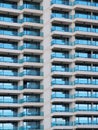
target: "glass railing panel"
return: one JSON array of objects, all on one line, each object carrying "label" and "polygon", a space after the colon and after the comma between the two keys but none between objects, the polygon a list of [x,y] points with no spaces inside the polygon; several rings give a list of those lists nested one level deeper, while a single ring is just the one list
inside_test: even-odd
[{"label": "glass railing panel", "polygon": [[0,56],[0,62],[6,62],[13,63],[17,63],[17,61],[18,63],[17,58],[9,57],[4,57]]},{"label": "glass railing panel", "polygon": [[13,43],[12,44],[10,43],[0,42],[0,48],[7,49],[18,50],[18,48],[17,44]]},{"label": "glass railing panel", "polygon": [[66,14],[54,13],[52,13],[51,16],[51,18],[60,18],[71,19],[72,17],[70,15]]},{"label": "glass railing panel", "polygon": [[0,29],[0,35],[7,35],[14,36],[18,36],[18,32],[16,31],[3,30]]},{"label": "glass railing panel", "polygon": [[13,9],[17,9],[17,4],[16,3],[4,2],[0,2],[0,7],[5,8]]},{"label": "glass railing panel", "polygon": [[26,9],[24,8],[30,9],[39,10],[43,10],[43,6],[31,4],[26,4],[24,3],[23,5],[18,8],[21,9]]},{"label": "glass railing panel", "polygon": [[52,0],[51,3],[52,4],[59,4],[68,5],[72,5],[72,3],[67,0],[63,1],[65,0]]},{"label": "glass railing panel", "polygon": [[52,122],[52,127],[55,126],[73,126],[73,123],[72,122],[68,122],[58,121],[59,122],[55,121],[57,122]]},{"label": "glass railing panel", "polygon": [[92,16],[90,15],[82,14],[78,14],[76,13],[74,17],[75,18],[83,18],[88,19],[92,19]]},{"label": "glass railing panel", "polygon": [[92,6],[92,2],[89,2],[85,0],[86,1],[82,0],[84,1],[80,0],[81,1],[77,0],[73,3],[75,4],[86,5]]},{"label": "glass railing panel", "polygon": [[22,19],[21,20],[20,18],[19,23],[28,22],[35,23],[39,23],[43,24],[43,20],[41,19],[29,18],[24,18]]},{"label": "glass railing panel", "polygon": [[8,22],[17,23],[17,18],[10,17],[6,17],[0,16],[0,21]]},{"label": "glass railing panel", "polygon": [[72,43],[68,42],[70,41],[59,39],[53,39],[51,43],[53,46],[53,44],[62,45],[72,45]]},{"label": "glass railing panel", "polygon": [[72,55],[61,53],[52,53],[51,58],[68,58],[68,59],[72,58]]},{"label": "glass railing panel", "polygon": [[51,31],[55,31],[66,32],[72,32],[72,30],[70,28],[66,27],[54,26],[52,26]]},{"label": "glass railing panel", "polygon": [[35,97],[37,98],[31,97],[33,98],[28,98],[20,99],[20,103],[27,102],[43,102],[43,98],[39,98]]}]

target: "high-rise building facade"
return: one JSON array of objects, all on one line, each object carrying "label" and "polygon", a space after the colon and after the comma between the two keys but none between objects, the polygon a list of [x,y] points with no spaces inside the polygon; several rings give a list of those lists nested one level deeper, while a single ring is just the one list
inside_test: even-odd
[{"label": "high-rise building facade", "polygon": [[98,0],[0,0],[0,130],[98,130]]}]

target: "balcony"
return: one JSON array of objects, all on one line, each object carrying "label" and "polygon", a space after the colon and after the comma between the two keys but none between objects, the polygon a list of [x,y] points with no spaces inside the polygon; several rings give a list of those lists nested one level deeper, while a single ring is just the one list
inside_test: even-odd
[{"label": "balcony", "polygon": [[72,19],[72,16],[65,13],[52,13],[51,16],[51,18],[60,18],[63,19],[61,18],[66,19]]},{"label": "balcony", "polygon": [[17,23],[17,17],[13,16],[1,15],[0,16],[0,21],[13,23]]},{"label": "balcony", "polygon": [[94,67],[83,65],[79,65],[81,66],[76,66],[74,70],[77,71],[83,71],[94,72],[98,72],[98,67],[96,66],[92,66]]},{"label": "balcony", "polygon": [[60,39],[52,39],[51,45],[60,45],[71,46],[72,44],[72,43],[66,40]]},{"label": "balcony", "polygon": [[25,70],[18,75],[23,76],[43,76],[43,72],[38,71],[34,70],[35,71],[31,70]]},{"label": "balcony", "polygon": [[89,81],[84,79],[85,80],[75,80],[74,84],[77,85],[75,84],[88,85],[98,85],[98,80],[92,80],[90,79]]},{"label": "balcony", "polygon": [[73,96],[76,98],[98,98],[98,94],[97,93],[95,94],[92,93],[88,94],[84,92],[84,93],[79,94],[77,93]]},{"label": "balcony", "polygon": [[3,110],[4,109],[0,110],[0,118],[9,117],[18,117],[18,116],[17,112],[13,112],[13,110],[5,110],[7,109]]},{"label": "balcony", "polygon": [[60,78],[55,78],[57,79],[52,79],[51,85],[72,85],[72,82],[70,82]]},{"label": "balcony", "polygon": [[71,6],[73,4],[67,0],[63,1],[64,0],[52,0],[51,3],[52,4],[58,4]]},{"label": "balcony", "polygon": [[35,97],[37,98],[32,97],[30,98],[26,98],[22,99],[21,98],[19,102],[22,103],[26,103],[24,102],[31,103],[43,103],[44,99],[43,101],[43,98],[39,98]]},{"label": "balcony", "polygon": [[39,10],[43,10],[43,6],[38,5],[40,4],[32,3],[24,3],[23,5],[19,7],[20,10],[24,9],[28,9]]},{"label": "balcony", "polygon": [[73,96],[68,94],[52,94],[51,98],[54,99],[55,98],[59,98],[66,99],[73,98]]},{"label": "balcony", "polygon": [[10,98],[6,96],[7,97],[1,98],[0,96],[0,103],[5,103],[9,104],[10,103],[15,104],[13,103],[18,103],[18,100],[13,98]]},{"label": "balcony", "polygon": [[1,1],[0,3],[0,7],[3,8],[15,9],[19,8],[17,6],[17,3],[15,2],[6,1],[5,3],[5,1]]},{"label": "balcony", "polygon": [[29,112],[27,113],[24,112],[20,113],[21,118],[22,117],[27,116],[43,116],[45,114],[42,112]]},{"label": "balcony", "polygon": [[53,121],[51,125],[52,127],[57,126],[73,126],[73,122],[68,122],[64,121],[66,122],[60,121],[56,122],[58,121],[54,122]]},{"label": "balcony", "polygon": [[1,49],[5,49],[18,50],[18,46],[17,43],[13,42],[12,43],[6,42],[2,42],[4,41],[0,42],[0,47]]},{"label": "balcony", "polygon": [[76,4],[88,6],[93,6],[97,7],[98,6],[98,2],[92,2],[85,0],[76,0],[74,3],[74,5],[78,5]]},{"label": "balcony", "polygon": [[0,83],[0,89],[3,90],[1,89],[6,90],[17,90],[21,89],[21,86],[13,85],[13,83]]},{"label": "balcony", "polygon": [[88,27],[90,28],[84,27],[83,27],[79,26],[81,27],[77,26],[74,28],[74,31],[78,31],[87,32],[98,33],[98,28],[92,28]]},{"label": "balcony", "polygon": [[57,112],[63,112],[61,113],[66,112],[73,112],[73,109],[67,108],[52,108],[51,111],[52,113]]},{"label": "balcony", "polygon": [[70,68],[62,66],[52,66],[52,67],[51,71],[54,72],[71,72],[74,71]]},{"label": "balcony", "polygon": [[22,88],[27,89],[43,89],[43,85],[39,84],[41,83],[37,81],[38,82],[34,81],[30,82],[31,81],[28,81],[24,82],[24,87]]},{"label": "balcony", "polygon": [[68,27],[64,26],[66,27],[62,26],[52,26],[51,30],[53,33],[53,31],[66,32],[72,32],[72,29]]},{"label": "balcony", "polygon": [[98,125],[98,122],[96,121],[86,122],[82,121],[84,122],[80,121],[80,122],[76,121],[75,124],[76,125]]},{"label": "balcony", "polygon": [[34,30],[36,31],[26,31],[19,33],[19,36],[29,35],[30,36],[39,36],[43,37],[43,32],[38,31]]},{"label": "balcony", "polygon": [[13,57],[4,56],[0,56],[0,62],[11,63],[18,63],[18,62],[17,58]]},{"label": "balcony", "polygon": [[0,76],[18,76],[18,75],[17,71],[9,70],[0,69]]},{"label": "balcony", "polygon": [[19,63],[29,62],[38,63],[43,63],[43,59],[39,58],[36,58],[36,59],[32,57],[30,58],[24,58],[19,60]]},{"label": "balcony", "polygon": [[77,18],[88,19],[93,20],[98,20],[98,15],[93,15],[81,14],[76,14],[75,13],[74,18]]},{"label": "balcony", "polygon": [[32,126],[28,125],[30,126],[23,126],[18,129],[21,130],[34,130],[32,129],[37,130],[44,130],[44,126],[42,125],[34,126],[30,125]]},{"label": "balcony", "polygon": [[83,45],[94,46],[98,46],[98,41],[85,40],[81,39],[77,40],[77,38],[74,43],[76,45]]},{"label": "balcony", "polygon": [[80,111],[89,112],[97,112],[98,110],[98,108],[87,108],[75,107],[74,110],[76,112]]},{"label": "balcony", "polygon": [[14,29],[6,29],[0,28],[0,35],[4,35],[13,36],[18,36],[18,30]]},{"label": "balcony", "polygon": [[29,22],[32,23],[38,23],[43,24],[43,20],[39,18],[32,18],[34,17],[30,18],[24,17],[24,18],[19,20],[19,23]]},{"label": "balcony", "polygon": [[84,53],[86,52],[82,53],[83,52],[79,53],[76,52],[75,57],[76,58],[88,58],[92,59],[90,58],[94,59],[98,59],[98,54],[94,54],[93,52],[92,56],[90,53]]},{"label": "balcony", "polygon": [[33,42],[31,43],[23,43],[25,44],[19,47],[20,50],[27,49],[42,50],[43,50],[43,46],[41,45],[39,44],[41,43],[38,43],[34,42],[36,43]]},{"label": "balcony", "polygon": [[[0,130],[18,130],[18,127],[16,127],[16,125],[14,123],[6,123],[6,122],[5,123],[0,122],[1,125]],[[18,125],[17,126],[18,126]]]},{"label": "balcony", "polygon": [[53,54],[52,52],[51,59],[56,58],[68,59],[72,59],[72,55],[67,54],[65,53],[66,54],[59,52],[54,52]]}]

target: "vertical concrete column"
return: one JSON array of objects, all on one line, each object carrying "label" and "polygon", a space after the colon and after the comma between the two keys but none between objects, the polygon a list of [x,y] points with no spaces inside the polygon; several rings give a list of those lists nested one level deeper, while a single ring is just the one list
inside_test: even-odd
[{"label": "vertical concrete column", "polygon": [[44,88],[44,130],[51,130],[51,88],[50,90],[51,86],[51,26],[50,19],[51,21],[50,17],[51,15],[50,2],[52,1],[47,0],[49,1],[43,0],[43,4],[44,10],[43,14],[44,24],[44,29],[43,27],[44,35],[44,39],[43,43],[44,47],[44,56],[43,54],[44,62],[44,82],[43,80]]}]

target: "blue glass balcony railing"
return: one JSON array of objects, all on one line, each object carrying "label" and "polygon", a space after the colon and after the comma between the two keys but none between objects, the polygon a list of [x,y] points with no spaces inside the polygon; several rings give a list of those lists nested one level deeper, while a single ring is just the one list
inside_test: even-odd
[{"label": "blue glass balcony railing", "polygon": [[76,18],[89,19],[94,20],[98,20],[98,16],[96,15],[92,15],[80,14],[76,14],[75,13],[74,18]]},{"label": "blue glass balcony railing", "polygon": [[19,62],[19,63],[28,62],[32,62],[39,63],[43,63],[43,59],[41,59],[29,58],[26,59],[25,57],[24,59],[20,59]]},{"label": "blue glass balcony railing", "polygon": [[1,57],[0,55],[0,62],[4,62],[13,63],[18,63],[18,62],[17,58],[9,57]]},{"label": "blue glass balcony railing", "polygon": [[76,44],[85,45],[98,46],[98,41],[93,41],[80,39],[79,40],[75,39],[77,40],[73,43],[76,45]]},{"label": "blue glass balcony railing", "polygon": [[86,53],[79,53],[81,54],[77,53],[76,53],[74,57],[77,58],[87,58],[98,59],[98,54],[94,54],[90,55]]},{"label": "blue glass balcony railing", "polygon": [[44,130],[44,126],[43,125],[39,125],[37,126],[33,126],[29,127],[31,126],[27,126],[25,127],[26,126],[22,126],[18,129],[21,130]]},{"label": "blue glass balcony railing", "polygon": [[69,2],[68,0],[63,1],[65,0],[52,0],[51,3],[52,4],[59,4],[66,5],[70,5],[71,7],[72,3],[73,2]]},{"label": "blue glass balcony railing", "polygon": [[73,98],[73,95],[65,94],[60,94],[62,95],[58,94],[52,94],[51,97],[52,99],[56,98],[60,98],[64,99]]},{"label": "blue glass balcony railing", "polygon": [[52,127],[55,126],[73,126],[73,122],[67,122],[63,121],[65,122],[61,121],[56,122],[58,121],[54,122],[53,121],[51,125]]},{"label": "blue glass balcony railing", "polygon": [[43,72],[36,72],[38,71],[34,72],[30,70],[31,71],[25,71],[20,73],[19,76],[27,76],[25,75],[30,76],[43,76]]},{"label": "blue glass balcony railing", "polygon": [[42,112],[33,112],[35,111],[27,113],[23,112],[19,114],[21,116],[19,117],[28,116],[43,116],[45,114]]},{"label": "blue glass balcony railing", "polygon": [[27,85],[29,86],[24,86],[24,89],[43,89],[43,85]]},{"label": "blue glass balcony railing", "polygon": [[82,0],[76,0],[74,3],[74,5],[80,4],[80,5],[93,6],[97,7],[98,6],[98,2],[89,2],[85,0],[86,1]]},{"label": "blue glass balcony railing", "polygon": [[22,87],[20,86],[8,85],[0,85],[0,89],[9,90],[20,90],[18,89]]},{"label": "blue glass balcony railing", "polygon": [[18,103],[18,100],[15,99],[11,100],[8,99],[7,101],[7,99],[3,100],[4,99],[1,100],[0,98],[0,103]]},{"label": "blue glass balcony railing", "polygon": [[92,19],[92,17],[89,13],[89,15],[85,14],[81,14],[77,13],[74,15],[74,18],[83,18],[88,19]]},{"label": "blue glass balcony railing", "polygon": [[18,8],[21,10],[24,9],[28,9],[39,10],[43,10],[43,6],[30,4],[24,4]]},{"label": "blue glass balcony railing", "polygon": [[72,32],[72,29],[68,27],[55,26],[52,26],[51,31],[55,31],[66,32]]},{"label": "blue glass balcony railing", "polygon": [[82,95],[84,94],[75,94],[74,97],[77,98],[98,98],[98,95],[96,94]]},{"label": "blue glass balcony railing", "polygon": [[98,122],[96,121],[87,122],[83,121],[84,122],[80,121],[78,122],[77,120],[74,125],[98,125]]},{"label": "blue glass balcony railing", "polygon": [[3,8],[16,9],[18,8],[16,3],[8,2],[2,2],[4,1],[0,2],[0,7]]},{"label": "blue glass balcony railing", "polygon": [[85,111],[94,112],[98,111],[98,108],[86,108],[76,107],[75,106],[74,111]]},{"label": "blue glass balcony railing", "polygon": [[7,70],[3,70],[5,71],[1,70],[0,71],[0,76],[18,76],[18,73],[16,72],[11,71]]},{"label": "blue glass balcony railing", "polygon": [[14,36],[18,36],[18,32],[16,31],[4,30],[0,29],[0,35],[5,35]]},{"label": "blue glass balcony railing", "polygon": [[24,44],[24,45],[19,47],[19,50],[28,49],[32,49],[43,50],[43,45],[42,47],[39,43],[39,45],[34,45],[33,43],[31,44]]},{"label": "blue glass balcony railing", "polygon": [[68,19],[72,19],[72,16],[67,14],[54,13],[52,13],[51,18],[61,18]]},{"label": "blue glass balcony railing", "polygon": [[74,110],[69,108],[64,108],[66,109],[59,107],[61,108],[52,108],[51,110],[52,114],[54,112],[74,112]]},{"label": "blue glass balcony railing", "polygon": [[24,19],[21,19],[17,22],[21,23],[26,22],[36,23],[39,23],[43,24],[43,20],[41,19],[28,18],[23,18]]},{"label": "blue glass balcony railing", "polygon": [[52,39],[51,45],[55,45],[53,44],[60,45],[72,45],[72,43],[68,41],[60,39]]},{"label": "blue glass balcony railing", "polygon": [[20,103],[29,102],[34,102],[39,103],[44,101],[43,98],[36,98],[38,97],[34,98],[35,97],[31,98],[28,98],[20,99],[19,103],[20,101]]},{"label": "blue glass balcony railing", "polygon": [[72,72],[74,70],[70,68],[65,68],[61,66],[55,66],[57,67],[52,67],[51,70],[52,72],[56,72],[54,71],[59,72]]},{"label": "blue glass balcony railing", "polygon": [[98,28],[91,28],[81,27],[77,27],[77,25],[74,29],[74,31],[78,31],[89,32],[93,32],[91,33],[95,32],[93,33],[98,33]]},{"label": "blue glass balcony railing", "polygon": [[18,117],[18,114],[16,113],[7,113],[7,111],[4,115],[3,111],[1,114],[0,112],[0,118],[7,117]]},{"label": "blue glass balcony railing", "polygon": [[57,81],[54,80],[50,83],[53,85],[72,85],[74,83],[67,81],[62,81],[64,80],[60,81],[59,80]]},{"label": "blue glass balcony railing", "polygon": [[26,31],[19,33],[19,36],[29,35],[32,36],[39,36],[43,37],[43,32],[39,32],[29,31]]},{"label": "blue glass balcony railing", "polygon": [[12,44],[10,43],[0,42],[0,48],[5,49],[18,50],[18,46],[13,42]]},{"label": "blue glass balcony railing", "polygon": [[0,21],[9,22],[13,23],[17,23],[17,18],[10,17],[6,17],[0,16]]},{"label": "blue glass balcony railing", "polygon": [[0,128],[0,130],[18,130],[18,127],[6,128],[8,127],[4,128],[2,128],[4,127]]},{"label": "blue glass balcony railing", "polygon": [[98,67],[92,67],[82,66],[78,66],[76,67],[75,67],[74,71],[83,71],[94,72],[98,72]]},{"label": "blue glass balcony railing", "polygon": [[98,81],[93,80],[87,81],[83,80],[79,81],[80,80],[75,80],[74,84],[78,84],[87,85],[98,85]]},{"label": "blue glass balcony railing", "polygon": [[51,58],[51,59],[56,58],[61,58],[68,59],[72,59],[74,57],[72,55],[61,53],[52,53]]}]

